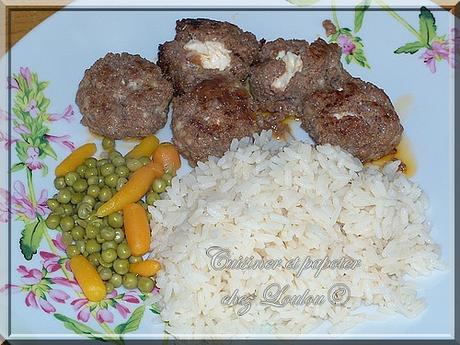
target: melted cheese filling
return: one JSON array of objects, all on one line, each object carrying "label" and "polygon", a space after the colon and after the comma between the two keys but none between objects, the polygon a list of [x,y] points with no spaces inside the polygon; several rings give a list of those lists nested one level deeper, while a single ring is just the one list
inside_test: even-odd
[{"label": "melted cheese filling", "polygon": [[207,41],[191,40],[186,44],[184,45],[184,49],[200,57],[201,66],[206,69],[217,69],[220,71],[222,71],[229,67],[231,62],[231,51],[227,49],[223,43],[215,41]]},{"label": "melted cheese filling", "polygon": [[271,83],[272,88],[284,91],[288,85],[293,76],[298,72],[302,71],[303,64],[302,60],[299,55],[293,53],[289,51],[287,53],[284,51],[280,51],[275,59],[282,60],[285,64],[285,72],[280,76],[274,80],[272,84]]}]

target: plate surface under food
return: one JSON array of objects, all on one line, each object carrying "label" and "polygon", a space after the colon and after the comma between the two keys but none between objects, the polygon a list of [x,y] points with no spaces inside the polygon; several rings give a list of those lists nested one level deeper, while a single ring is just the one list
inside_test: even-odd
[{"label": "plate surface under food", "polygon": [[[82,301],[57,265],[65,255],[56,240],[57,232],[45,228],[41,219],[48,212],[41,204],[46,196],[53,194],[53,171],[58,162],[73,148],[89,141],[100,140],[89,133],[79,122],[81,116],[75,103],[75,95],[84,70],[108,52],[129,52],[156,61],[157,45],[173,38],[175,21],[187,17],[202,17],[229,21],[255,34],[258,39],[299,38],[312,41],[319,37],[326,38],[321,21],[334,18],[330,9],[310,11],[293,8],[289,10],[146,10],[141,11],[107,10],[60,11],[30,33],[11,50],[11,74],[22,74],[23,80],[43,82],[35,96],[15,97],[27,85],[11,85],[12,107],[27,108],[29,116],[38,116],[41,112],[53,115],[42,121],[46,134],[40,135],[40,157],[24,140],[28,135],[18,123],[12,125],[12,169],[11,176],[13,221],[11,228],[11,288],[11,336],[32,338],[42,334],[52,337],[74,337],[76,332],[90,334],[126,331],[125,337],[162,338],[163,326],[149,297],[120,289],[106,300],[104,305],[90,305]],[[407,25],[418,28],[419,8],[398,13],[399,22],[386,11],[367,11],[361,28],[356,27],[355,11],[351,10],[335,12],[342,28],[350,28],[348,39],[358,50],[353,57],[344,55],[343,62],[348,71],[383,88],[390,97],[398,111],[417,166],[413,180],[420,184],[428,195],[431,207],[428,213],[433,225],[432,236],[441,248],[445,270],[417,280],[420,294],[426,298],[427,309],[414,320],[394,314],[382,321],[369,321],[348,331],[346,337],[449,337],[453,332],[453,245],[454,241],[453,214],[453,152],[453,70],[444,59],[429,59],[431,53],[422,47],[416,54],[394,54],[395,49],[415,40]],[[38,252],[32,256],[19,245],[22,231],[31,228],[37,229]],[[438,34],[448,40],[452,26],[452,17],[448,12],[433,10]],[[162,141],[171,141],[170,123],[157,134]],[[307,135],[301,129],[293,129],[294,137],[307,140]],[[329,337],[320,329],[304,337]],[[126,152],[133,142],[120,143]],[[191,169],[185,164],[179,174],[185,173]],[[6,133],[6,121],[2,120],[2,132]],[[91,315],[86,323],[85,316],[91,310]],[[24,165],[33,166],[33,170],[24,169]]]}]

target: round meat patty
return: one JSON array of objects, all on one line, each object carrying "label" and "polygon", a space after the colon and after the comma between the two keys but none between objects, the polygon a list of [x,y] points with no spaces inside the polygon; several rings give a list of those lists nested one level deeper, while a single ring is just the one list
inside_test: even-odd
[{"label": "round meat patty", "polygon": [[352,79],[345,84],[341,90],[320,90],[305,98],[302,122],[302,126],[316,143],[337,145],[346,150],[364,162],[375,160],[389,153],[399,144],[403,130],[398,116],[390,100],[383,90],[370,83],[357,79]]},{"label": "round meat patty", "polygon": [[82,115],[81,123],[86,126],[94,133],[113,139],[121,139],[129,137],[144,137],[154,133],[166,125],[169,101],[170,102],[173,92],[170,82],[163,78],[159,66],[139,56],[126,53],[117,54],[109,53],[104,57],[96,61],[92,67],[86,70],[83,78],[80,82],[76,97],[76,102]]},{"label": "round meat patty", "polygon": [[251,68],[250,81],[251,92],[256,100],[261,111],[280,113],[297,116],[301,111],[302,101],[308,94],[320,89],[336,89],[341,87],[344,80],[350,77],[343,67],[340,61],[341,52],[339,46],[335,44],[327,44],[324,40],[319,39],[310,45],[304,40],[287,40],[279,39],[263,44],[257,63]]},{"label": "round meat patty", "polygon": [[190,90],[201,81],[219,76],[242,81],[248,76],[250,66],[258,54],[259,44],[256,38],[252,33],[244,32],[237,26],[229,23],[206,19],[183,19],[176,22],[176,32],[175,39],[159,46],[158,64],[167,78],[171,80],[176,94],[181,94]]},{"label": "round meat patty", "polygon": [[207,161],[209,156],[221,157],[229,148],[233,139],[252,135],[259,130],[255,116],[253,103],[249,93],[239,82],[221,78],[204,80],[188,93],[173,100],[173,109],[172,124],[173,140],[179,151],[189,162],[194,167],[198,161]]}]

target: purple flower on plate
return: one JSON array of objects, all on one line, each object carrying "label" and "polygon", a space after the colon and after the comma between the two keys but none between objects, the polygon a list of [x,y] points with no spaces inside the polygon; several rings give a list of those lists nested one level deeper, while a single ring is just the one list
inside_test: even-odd
[{"label": "purple flower on plate", "polygon": [[62,277],[53,277],[55,278],[50,278],[52,283],[64,286],[73,288],[77,290],[79,290],[78,288],[79,286],[77,282],[73,280],[70,280],[66,278]]},{"label": "purple flower on plate", "polygon": [[124,293],[118,294],[116,290],[114,290],[108,294],[104,300],[97,302],[92,302],[85,298],[78,298],[72,301],[71,304],[77,313],[77,319],[83,322],[87,322],[89,320],[90,310],[96,310],[96,320],[100,323],[112,323],[114,320],[114,316],[110,308],[114,309],[119,313],[121,317],[125,319],[132,312],[126,304],[127,303],[135,304],[140,303],[139,298],[128,293]]},{"label": "purple flower on plate", "polygon": [[10,119],[10,116],[8,112],[0,108],[0,120],[4,120],[6,121]]},{"label": "purple flower on plate", "polygon": [[75,150],[75,146],[73,142],[69,140],[71,136],[67,135],[61,136],[57,136],[45,134],[45,137],[48,141],[56,143],[70,150],[71,151]]},{"label": "purple flower on plate", "polygon": [[39,157],[40,153],[38,148],[36,147],[29,147],[27,150],[27,158],[25,162],[27,166],[30,170],[38,170],[42,168],[43,168],[43,164],[40,159]]},{"label": "purple flower on plate", "polygon": [[434,40],[430,45],[431,47],[426,49],[420,57],[432,73],[436,73],[437,67],[437,62],[447,61],[451,67],[455,67],[455,63],[458,53],[459,55],[458,49],[456,52],[456,47],[460,42],[460,37],[456,29],[452,29],[450,33],[448,38],[443,40],[441,39]]},{"label": "purple flower on plate", "polygon": [[11,89],[19,90],[20,89],[19,86],[18,82],[16,78],[9,77],[7,78],[8,84],[8,88]]},{"label": "purple flower on plate", "polygon": [[16,139],[12,138],[13,139],[8,138],[6,134],[0,131],[0,143],[3,143],[3,146],[5,150],[9,150],[12,145],[19,141],[20,140]]},{"label": "purple flower on plate", "polygon": [[40,255],[43,259],[42,263],[46,270],[50,273],[57,271],[62,268],[61,267],[60,260],[61,258],[59,256],[49,252],[45,251],[40,251]]},{"label": "purple flower on plate", "polygon": [[48,116],[48,120],[51,121],[58,121],[62,119],[66,120],[67,122],[71,122],[74,116],[74,112],[73,109],[71,105],[68,105],[61,114],[49,114]]},{"label": "purple flower on plate", "polygon": [[37,106],[36,100],[35,99],[31,99],[28,104],[24,111],[29,113],[29,115],[35,118],[38,114],[39,113],[39,109]]},{"label": "purple flower on plate", "polygon": [[350,55],[353,54],[356,48],[356,46],[351,37],[350,37],[346,35],[342,34],[338,36],[337,40],[337,44],[342,48],[342,52],[346,55]]},{"label": "purple flower on plate", "polygon": [[29,86],[31,83],[31,73],[29,68],[27,67],[20,67],[20,73],[24,79],[27,83]]},{"label": "purple flower on plate", "polygon": [[0,188],[0,221],[1,223],[5,223],[9,220],[10,209],[8,205],[9,201],[9,193],[6,189]]},{"label": "purple flower on plate", "polygon": [[18,215],[23,216],[31,220],[35,219],[37,214],[44,216],[48,213],[47,200],[47,192],[44,188],[41,192],[40,197],[35,204],[30,200],[26,192],[24,184],[20,181],[16,181],[13,186],[14,192],[11,198],[12,203],[13,207],[14,213]]},{"label": "purple flower on plate", "polygon": [[57,247],[57,249],[64,253],[66,252],[66,246],[62,240],[62,234],[60,233],[58,233],[55,239],[52,239],[53,244]]},{"label": "purple flower on plate", "polygon": [[31,133],[30,129],[26,126],[26,125],[22,124],[13,128],[14,131],[19,134],[30,135]]}]

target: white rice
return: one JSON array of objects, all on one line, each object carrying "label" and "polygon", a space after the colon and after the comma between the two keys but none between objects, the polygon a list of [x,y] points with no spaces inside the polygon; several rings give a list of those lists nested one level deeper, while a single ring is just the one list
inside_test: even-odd
[{"label": "white rice", "polygon": [[[417,296],[415,287],[407,281],[408,276],[415,277],[439,268],[439,249],[429,236],[430,224],[426,218],[427,200],[421,188],[397,171],[399,162],[390,163],[382,169],[362,166],[361,162],[339,148],[328,145],[316,146],[297,141],[286,143],[272,139],[271,132],[263,132],[252,139],[234,140],[229,151],[222,158],[199,164],[190,174],[173,180],[173,184],[150,211],[152,215],[152,256],[162,262],[164,268],[157,276],[162,320],[167,321],[166,330],[173,334],[270,334],[306,334],[327,320],[331,331],[340,332],[369,318],[357,308],[374,305],[387,312],[397,312],[412,318],[424,309],[426,303]],[[355,270],[324,270],[315,278],[315,270],[306,270],[298,278],[295,271],[282,268],[274,270],[213,270],[206,252],[212,245],[230,249],[232,258],[251,256],[260,259],[282,259],[286,261],[295,257],[321,259],[327,255],[332,259],[346,256],[362,262]],[[290,286],[287,295],[301,294],[308,288],[313,295],[327,295],[330,287],[337,283],[344,283],[350,288],[351,298],[344,306],[335,306],[328,302],[315,306],[293,305],[278,307],[259,304],[264,290],[271,283]],[[236,288],[240,295],[257,293],[249,311],[240,317],[237,312],[240,307],[221,304],[223,296],[230,295]]]}]

